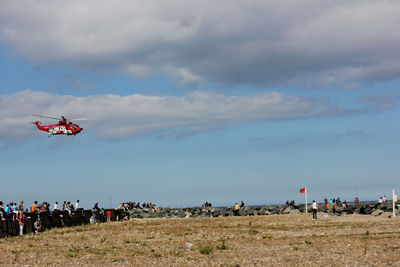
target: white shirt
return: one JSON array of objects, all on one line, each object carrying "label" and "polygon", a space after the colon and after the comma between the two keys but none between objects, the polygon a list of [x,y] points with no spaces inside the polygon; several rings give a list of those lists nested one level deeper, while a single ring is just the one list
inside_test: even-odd
[{"label": "white shirt", "polygon": [[55,202],[54,207],[53,209],[56,210],[58,209],[58,206]]},{"label": "white shirt", "polygon": [[315,209],[317,209],[317,203],[315,202],[312,203],[312,208]]},{"label": "white shirt", "polygon": [[75,210],[76,209],[80,208],[79,207],[79,202],[76,202]]}]

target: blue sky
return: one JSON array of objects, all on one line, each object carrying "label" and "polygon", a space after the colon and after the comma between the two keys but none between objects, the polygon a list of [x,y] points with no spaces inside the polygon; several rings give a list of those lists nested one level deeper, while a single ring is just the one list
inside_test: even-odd
[{"label": "blue sky", "polygon": [[[357,195],[362,200],[372,200],[384,195],[390,196],[392,188],[398,190],[400,144],[399,136],[400,34],[396,30],[400,5],[397,1],[338,1],[331,3],[307,0],[284,4],[279,1],[228,1],[210,2],[171,1],[168,5],[156,1],[140,2],[115,1],[111,7],[108,1],[97,1],[95,9],[91,1],[25,1],[3,3],[0,13],[0,160],[2,185],[10,187],[0,195],[2,201],[74,201],[80,199],[84,207],[90,207],[97,201],[104,207],[117,206],[120,201],[153,202],[162,206],[194,206],[209,201],[218,206],[229,205],[242,200],[249,204],[274,204],[288,200],[304,201],[299,189],[307,185],[310,200],[334,197],[351,200]],[[35,119],[31,114],[92,119],[80,122],[85,131],[76,136],[54,136],[50,138],[27,122]]]}]

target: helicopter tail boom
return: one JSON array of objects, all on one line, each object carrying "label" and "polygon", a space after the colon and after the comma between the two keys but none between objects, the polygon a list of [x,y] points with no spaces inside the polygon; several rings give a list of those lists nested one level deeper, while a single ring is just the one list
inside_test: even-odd
[{"label": "helicopter tail boom", "polygon": [[43,126],[40,125],[39,121],[35,121],[34,123],[37,127],[39,130],[46,131],[46,133],[49,129],[47,127]]}]

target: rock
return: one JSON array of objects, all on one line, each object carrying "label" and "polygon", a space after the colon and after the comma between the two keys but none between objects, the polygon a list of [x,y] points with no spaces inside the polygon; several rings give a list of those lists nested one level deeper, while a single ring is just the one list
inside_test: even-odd
[{"label": "rock", "polygon": [[385,212],[382,210],[378,210],[380,209],[373,211],[371,214],[371,215],[376,216],[378,216],[382,214],[383,213]]},{"label": "rock", "polygon": [[289,206],[288,207],[284,209],[282,213],[285,214],[289,214],[293,209],[293,207]]},{"label": "rock", "polygon": [[366,204],[362,204],[359,209],[358,212],[361,214],[371,214],[372,212],[371,213],[371,208],[367,207],[367,205]]},{"label": "rock", "polygon": [[133,217],[138,218],[149,218],[149,215],[147,213],[141,212],[139,213],[135,213]]},{"label": "rock", "polygon": [[215,209],[212,213],[213,217],[217,217],[222,216],[222,211],[218,209],[219,210]]},{"label": "rock", "polygon": [[300,210],[296,209],[292,209],[294,210],[290,210],[289,214],[301,214]]},{"label": "rock", "polygon": [[344,210],[343,206],[337,206],[336,204],[335,208],[335,212],[338,213],[344,212],[342,211]]},{"label": "rock", "polygon": [[240,209],[239,212],[240,217],[241,216],[245,216],[249,215],[248,211],[243,209]]},{"label": "rock", "polygon": [[269,206],[264,206],[265,209],[271,212],[272,211],[274,211],[276,207],[274,206],[267,205]]}]

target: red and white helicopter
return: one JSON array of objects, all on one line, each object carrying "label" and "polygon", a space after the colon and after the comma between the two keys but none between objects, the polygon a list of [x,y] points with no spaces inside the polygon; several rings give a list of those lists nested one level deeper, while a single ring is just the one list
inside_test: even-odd
[{"label": "red and white helicopter", "polygon": [[[83,129],[79,125],[67,120],[64,116],[61,116],[61,118],[57,118],[53,117],[31,114],[34,116],[43,118],[47,118],[51,119],[58,120],[57,124],[44,125],[40,125],[40,121],[30,122],[36,125],[38,129],[49,133],[49,137],[52,135],[75,135],[80,133]],[[84,118],[80,119],[76,119],[73,121],[83,120],[87,120],[87,118]]]}]

